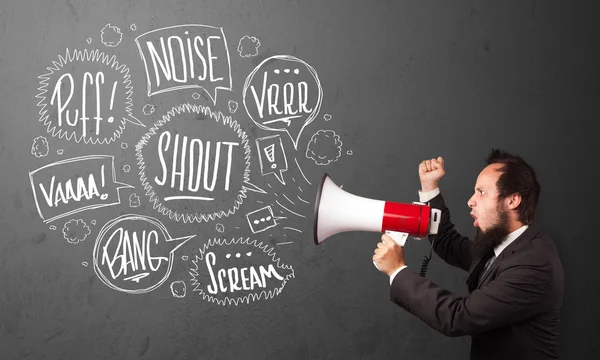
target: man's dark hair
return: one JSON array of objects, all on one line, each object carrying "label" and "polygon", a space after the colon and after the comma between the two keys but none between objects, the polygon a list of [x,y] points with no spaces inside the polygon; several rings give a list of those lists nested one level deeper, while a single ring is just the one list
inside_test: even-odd
[{"label": "man's dark hair", "polygon": [[504,164],[499,170],[502,172],[496,183],[499,201],[517,192],[522,198],[520,205],[517,209],[519,219],[518,220],[526,224],[532,224],[535,220],[536,209],[541,191],[541,187],[537,180],[534,169],[529,165],[519,156],[510,154],[500,149],[492,149],[486,160],[488,165],[496,163]]}]

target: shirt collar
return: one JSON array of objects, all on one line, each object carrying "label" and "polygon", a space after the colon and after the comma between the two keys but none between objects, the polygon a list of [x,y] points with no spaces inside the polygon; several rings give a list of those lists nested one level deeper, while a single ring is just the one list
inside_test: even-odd
[{"label": "shirt collar", "polygon": [[502,251],[515,240],[528,228],[528,225],[525,225],[520,228],[510,233],[503,242],[498,245],[494,248],[494,252],[496,257],[499,256]]}]

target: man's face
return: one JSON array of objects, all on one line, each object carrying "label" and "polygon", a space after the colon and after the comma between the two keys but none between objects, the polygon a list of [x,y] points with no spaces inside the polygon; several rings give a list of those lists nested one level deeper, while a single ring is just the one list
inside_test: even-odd
[{"label": "man's face", "polygon": [[501,173],[495,171],[502,165],[498,164],[492,164],[485,168],[480,174],[476,182],[474,195],[469,199],[468,204],[472,209],[471,215],[475,218],[473,225],[476,227],[475,248],[476,255],[482,255],[491,250],[502,242],[510,232],[508,210],[503,201],[498,201],[498,195],[496,185],[496,181]]},{"label": "man's face", "polygon": [[499,219],[498,205],[498,195],[496,186],[496,182],[500,174],[497,170],[501,167],[501,164],[491,164],[481,171],[476,182],[473,195],[468,201],[468,205],[472,210],[470,214],[474,219],[473,226],[484,232],[488,229],[497,224]]}]

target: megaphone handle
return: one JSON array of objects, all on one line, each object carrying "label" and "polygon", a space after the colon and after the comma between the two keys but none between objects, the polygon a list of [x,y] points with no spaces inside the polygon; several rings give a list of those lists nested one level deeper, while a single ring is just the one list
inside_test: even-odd
[{"label": "megaphone handle", "polygon": [[[404,246],[406,240],[409,234],[408,233],[386,230],[385,233],[391,237],[399,246]],[[373,262],[374,266],[379,270],[380,270],[376,264],[377,263]]]},{"label": "megaphone handle", "polygon": [[391,237],[398,245],[403,247],[409,234],[404,232],[400,232],[387,230],[384,232]]}]

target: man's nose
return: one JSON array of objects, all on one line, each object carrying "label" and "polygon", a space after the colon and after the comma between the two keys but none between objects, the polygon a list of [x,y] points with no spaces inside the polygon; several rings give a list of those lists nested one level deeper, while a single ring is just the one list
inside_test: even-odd
[{"label": "man's nose", "polygon": [[468,201],[467,203],[470,208],[472,208],[476,205],[475,204],[473,200],[473,197],[471,197]]}]

